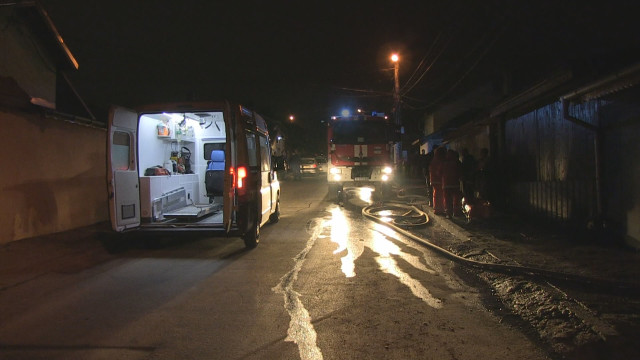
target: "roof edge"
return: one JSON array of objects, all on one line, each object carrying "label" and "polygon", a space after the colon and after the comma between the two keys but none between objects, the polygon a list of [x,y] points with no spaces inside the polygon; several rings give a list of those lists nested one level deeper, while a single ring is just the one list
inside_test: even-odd
[{"label": "roof edge", "polygon": [[42,24],[51,36],[46,36],[48,37],[42,40],[54,43],[49,45],[55,47],[58,52],[57,56],[64,59],[64,65],[70,69],[78,70],[79,66],[77,61],[66,44],[46,11],[39,1],[35,0],[18,0],[16,1],[0,0],[0,7],[15,6],[16,7],[30,10],[38,16]]}]

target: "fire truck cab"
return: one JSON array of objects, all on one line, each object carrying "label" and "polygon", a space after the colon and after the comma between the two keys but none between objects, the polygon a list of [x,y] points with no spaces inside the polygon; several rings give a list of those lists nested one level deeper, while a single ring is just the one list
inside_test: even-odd
[{"label": "fire truck cab", "polygon": [[393,144],[398,140],[395,131],[395,127],[385,115],[380,113],[360,114],[355,115],[333,116],[328,124],[328,164],[327,177],[330,191],[336,193],[339,200],[345,187],[374,186],[378,193],[383,193],[389,189],[393,176],[393,160],[392,156]]}]

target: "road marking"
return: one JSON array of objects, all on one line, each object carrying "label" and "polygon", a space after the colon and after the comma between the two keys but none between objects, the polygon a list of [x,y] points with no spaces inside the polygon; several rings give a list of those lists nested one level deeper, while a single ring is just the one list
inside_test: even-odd
[{"label": "road marking", "polygon": [[317,335],[313,326],[310,315],[300,300],[300,294],[293,289],[293,286],[309,252],[315,243],[323,229],[323,222],[315,224],[311,237],[307,241],[306,247],[294,257],[294,267],[281,278],[279,284],[272,288],[272,291],[283,295],[285,309],[289,314],[291,319],[289,324],[288,335],[285,341],[291,341],[297,344],[299,349],[299,353],[302,360],[320,360],[324,358],[316,342]]}]

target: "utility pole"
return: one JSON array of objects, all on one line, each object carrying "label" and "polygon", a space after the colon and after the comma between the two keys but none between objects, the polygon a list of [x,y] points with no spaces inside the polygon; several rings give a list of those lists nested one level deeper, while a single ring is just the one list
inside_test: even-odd
[{"label": "utility pole", "polygon": [[[400,129],[402,124],[400,117],[400,107],[399,80],[399,55],[395,53],[391,55],[391,60],[394,64],[394,75],[393,114],[395,119],[395,123]],[[398,164],[399,165],[401,157],[402,147],[402,141],[396,142],[393,147],[393,161],[397,168]]]},{"label": "utility pole", "polygon": [[394,101],[393,110],[396,124],[401,126],[400,115],[400,105],[399,82],[399,56],[395,53],[391,55],[391,59],[394,64]]}]

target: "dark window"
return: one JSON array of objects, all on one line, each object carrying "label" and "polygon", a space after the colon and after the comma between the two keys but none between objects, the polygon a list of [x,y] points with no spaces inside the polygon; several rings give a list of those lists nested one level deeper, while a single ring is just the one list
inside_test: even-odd
[{"label": "dark window", "polygon": [[377,121],[348,121],[346,120],[333,123],[333,137],[332,142],[336,144],[354,144],[361,143],[365,144],[384,143],[388,141],[387,133],[389,128],[385,122]]},{"label": "dark window", "polygon": [[256,144],[255,134],[251,133],[247,133],[246,137],[247,141],[247,147],[249,162],[249,166],[252,167],[258,167],[257,149]]},{"label": "dark window", "polygon": [[211,152],[214,150],[225,150],[226,143],[205,143],[204,146],[203,155],[205,160],[211,160]]},{"label": "dark window", "polygon": [[267,172],[271,170],[271,156],[269,144],[268,139],[266,136],[260,135],[259,138],[260,145],[261,163],[261,171],[265,172],[266,171]]}]

